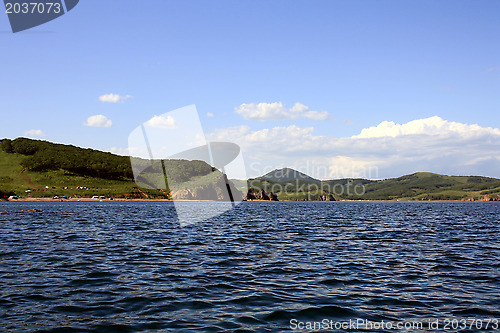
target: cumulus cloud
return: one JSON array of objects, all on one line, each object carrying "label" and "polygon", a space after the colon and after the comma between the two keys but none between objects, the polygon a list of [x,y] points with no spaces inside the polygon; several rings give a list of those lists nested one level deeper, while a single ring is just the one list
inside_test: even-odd
[{"label": "cumulus cloud", "polygon": [[294,125],[286,127],[276,127],[252,131],[247,125],[216,130],[207,137],[212,141],[231,141],[240,144],[248,162],[247,169],[249,178],[259,176],[273,169],[285,166],[292,167],[318,178],[325,179],[356,177],[375,179],[394,177],[419,171],[427,171],[455,175],[481,175],[500,177],[500,129],[465,124],[443,120],[438,117],[419,119],[403,124],[387,122],[362,130],[361,134],[350,137],[316,136],[313,127],[302,128]]},{"label": "cumulus cloud", "polygon": [[111,94],[106,94],[99,96],[99,101],[106,103],[118,103],[123,102],[128,99],[132,98],[132,96],[127,94],[128,95],[123,95],[115,94],[109,93]]},{"label": "cumulus cloud", "polygon": [[320,137],[313,136],[314,127],[310,127],[302,128],[295,125],[285,127],[276,127],[269,129],[264,129],[251,132],[249,126],[237,126],[216,130],[208,136],[210,141],[228,141],[238,143],[242,146],[247,147],[253,147],[256,152],[274,152],[279,150],[282,153],[298,151],[303,152],[308,145],[312,148],[321,143]]},{"label": "cumulus cloud", "polygon": [[392,121],[382,121],[379,125],[363,129],[359,135],[353,137],[360,138],[398,137],[405,135],[425,134],[426,135],[445,135],[456,134],[462,136],[470,136],[488,134],[500,135],[500,130],[489,127],[482,127],[476,124],[471,125],[444,120],[437,116],[427,118],[414,120],[404,124],[397,124]]},{"label": "cumulus cloud", "polygon": [[109,150],[111,153],[124,156],[128,156],[130,155],[130,151],[129,148],[127,148],[112,146]]},{"label": "cumulus cloud", "polygon": [[285,120],[301,118],[306,118],[314,120],[326,120],[329,115],[327,111],[317,111],[309,110],[309,107],[300,103],[296,103],[292,108],[286,108],[282,102],[276,102],[272,103],[256,103],[242,104],[238,107],[235,108],[235,112],[247,120],[263,121],[274,120]]},{"label": "cumulus cloud", "polygon": [[173,129],[177,128],[177,125],[175,119],[171,116],[164,117],[155,115],[149,120],[145,123],[147,127],[148,126],[153,128],[166,129]]},{"label": "cumulus cloud", "polygon": [[94,127],[111,127],[112,125],[112,121],[105,116],[103,115],[93,115],[95,116],[90,116],[84,124],[85,126]]},{"label": "cumulus cloud", "polygon": [[45,137],[45,133],[42,130],[38,129],[32,129],[24,132],[25,137],[26,136],[33,137]]}]

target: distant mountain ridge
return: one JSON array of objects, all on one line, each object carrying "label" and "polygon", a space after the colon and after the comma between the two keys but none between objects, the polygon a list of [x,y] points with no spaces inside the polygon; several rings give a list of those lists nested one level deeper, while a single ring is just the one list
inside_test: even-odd
[{"label": "distant mountain ridge", "polygon": [[426,172],[418,172],[400,177],[380,180],[374,180],[354,178],[337,179],[320,181],[301,172],[288,168],[275,170],[260,177],[249,179],[248,186],[258,190],[264,189],[266,192],[282,190],[278,195],[280,200],[316,200],[327,194],[333,194],[338,199],[365,200],[480,200],[493,201],[500,200],[500,179],[480,176],[449,176]]},{"label": "distant mountain ridge", "polygon": [[260,177],[262,179],[273,181],[281,182],[285,182],[298,180],[312,182],[319,182],[319,180],[299,171],[289,168],[282,168],[280,169],[276,169]]}]

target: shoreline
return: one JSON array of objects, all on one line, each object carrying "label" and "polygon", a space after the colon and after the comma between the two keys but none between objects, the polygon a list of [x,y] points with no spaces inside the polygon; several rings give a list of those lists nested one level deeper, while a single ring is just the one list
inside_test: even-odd
[{"label": "shoreline", "polygon": [[[0,202],[175,202],[221,202],[223,201],[201,200],[183,200],[161,199],[150,199],[144,198],[136,199],[114,198],[113,200],[105,199],[79,198],[64,199],[42,198],[23,198],[11,200],[8,199],[0,200]],[[486,200],[410,200],[397,200],[342,200],[330,201],[308,200],[310,201],[302,200],[281,200],[277,201],[267,200],[252,200],[240,201],[243,202],[327,202],[331,203],[340,202],[495,202],[495,200],[490,201]]]},{"label": "shoreline", "polygon": [[20,199],[6,200],[2,200],[2,202],[115,202],[113,201],[122,202],[133,202],[138,201],[138,202],[142,201],[146,202],[157,201],[174,201],[170,199],[148,199],[144,198],[138,199],[134,199],[114,198],[113,200],[105,199],[80,198],[63,199],[43,198],[22,198]]}]

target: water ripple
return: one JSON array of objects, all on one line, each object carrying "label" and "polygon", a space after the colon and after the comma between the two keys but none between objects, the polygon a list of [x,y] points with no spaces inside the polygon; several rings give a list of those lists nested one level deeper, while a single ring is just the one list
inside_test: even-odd
[{"label": "water ripple", "polygon": [[307,321],[363,319],[392,321],[442,319],[499,318],[500,242],[498,219],[500,211],[499,203],[433,203],[309,202],[245,203],[211,221],[182,228],[177,224],[172,203],[0,203],[0,211],[12,213],[0,215],[0,332],[76,332],[199,331],[278,332],[289,330],[291,319]]}]

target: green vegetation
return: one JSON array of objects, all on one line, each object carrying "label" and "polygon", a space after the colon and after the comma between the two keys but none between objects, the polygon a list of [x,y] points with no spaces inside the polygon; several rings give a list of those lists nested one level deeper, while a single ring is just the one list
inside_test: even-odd
[{"label": "green vegetation", "polygon": [[[19,138],[14,140],[3,139],[0,144],[0,198],[16,195],[24,197],[91,197],[95,195],[118,198],[170,198],[170,191],[168,185],[156,190],[157,184],[168,184],[163,174],[161,161],[133,160],[138,165],[144,164],[143,171],[140,175],[141,179],[149,181],[156,186],[139,186],[135,183],[130,158],[90,149],[85,149],[68,145],[56,144],[44,141]],[[208,174],[214,169],[204,162],[199,161],[169,160],[165,167],[169,176],[170,184],[193,180]]]},{"label": "green vegetation", "polygon": [[[336,201],[342,198],[338,195],[328,188],[327,184],[323,183],[318,180],[310,181],[305,180],[301,177],[294,181],[287,176],[288,180],[283,182],[271,180],[264,178],[248,179],[248,187],[253,189],[254,194],[263,189],[267,193],[275,193],[280,201],[288,200],[307,201],[318,200],[323,196],[327,196],[332,194]],[[241,183],[237,184],[241,187]]]},{"label": "green vegetation", "polygon": [[500,179],[475,176],[449,176],[423,172],[413,174],[391,179],[380,180],[354,179],[345,179],[322,181],[306,181],[301,177],[293,181],[287,176],[287,181],[275,181],[262,177],[248,180],[248,186],[258,190],[263,189],[267,192],[275,192],[280,200],[317,200],[318,197],[331,194],[337,199],[362,200],[465,200],[469,199],[480,200],[487,195],[495,198],[500,196]]},{"label": "green vegetation", "polygon": [[13,153],[26,156],[21,162],[22,166],[31,171],[63,170],[78,175],[106,179],[128,179],[133,178],[132,171],[128,157],[115,155],[110,153],[102,152],[91,149],[84,149],[69,145],[56,144],[44,141],[34,140],[23,138],[12,140],[4,139],[0,145],[6,153]]},{"label": "green vegetation", "polygon": [[[63,170],[30,171],[22,166],[24,156],[19,154],[0,151],[0,192],[0,196],[4,196],[17,195],[23,197],[34,197],[47,198],[56,196],[79,197],[91,197],[95,195],[119,198],[142,198],[148,195],[155,198],[165,198],[167,197],[163,192],[154,190],[142,190],[146,195],[142,194],[133,181],[124,179],[120,180],[111,180],[88,176],[80,175]],[[27,194],[26,191],[32,191]]]},{"label": "green vegetation", "polygon": [[473,198],[476,200],[482,199],[485,195],[500,196],[500,180],[486,177],[470,176],[448,176],[425,172],[419,172],[413,174],[393,179],[390,179],[373,182],[366,186],[366,192],[364,196],[367,199],[377,199],[382,197],[388,199],[423,200],[457,200]]},{"label": "green vegetation", "polygon": [[[225,184],[222,173],[202,161],[170,160],[169,161],[133,159],[134,166],[142,171],[137,176],[139,187],[135,182],[130,158],[90,149],[86,149],[44,141],[19,138],[14,140],[4,139],[0,141],[0,199],[13,195],[25,197],[91,197],[95,195],[118,198],[171,198],[171,191],[180,198],[184,196],[202,198],[215,193],[218,197],[222,197]],[[262,177],[246,181],[236,180],[231,181],[237,189],[242,190],[248,185],[256,192],[262,189],[268,193],[272,192],[278,195],[279,200],[321,200],[330,196],[337,200],[341,199],[362,200],[464,200],[473,198],[478,200],[488,196],[495,198],[500,197],[500,179],[476,176],[448,176],[431,173],[421,172],[396,178],[383,180],[347,179],[320,181],[291,169],[274,170]],[[186,185],[193,189],[190,193],[186,192]],[[164,168],[168,177],[168,182],[163,172]]]}]

